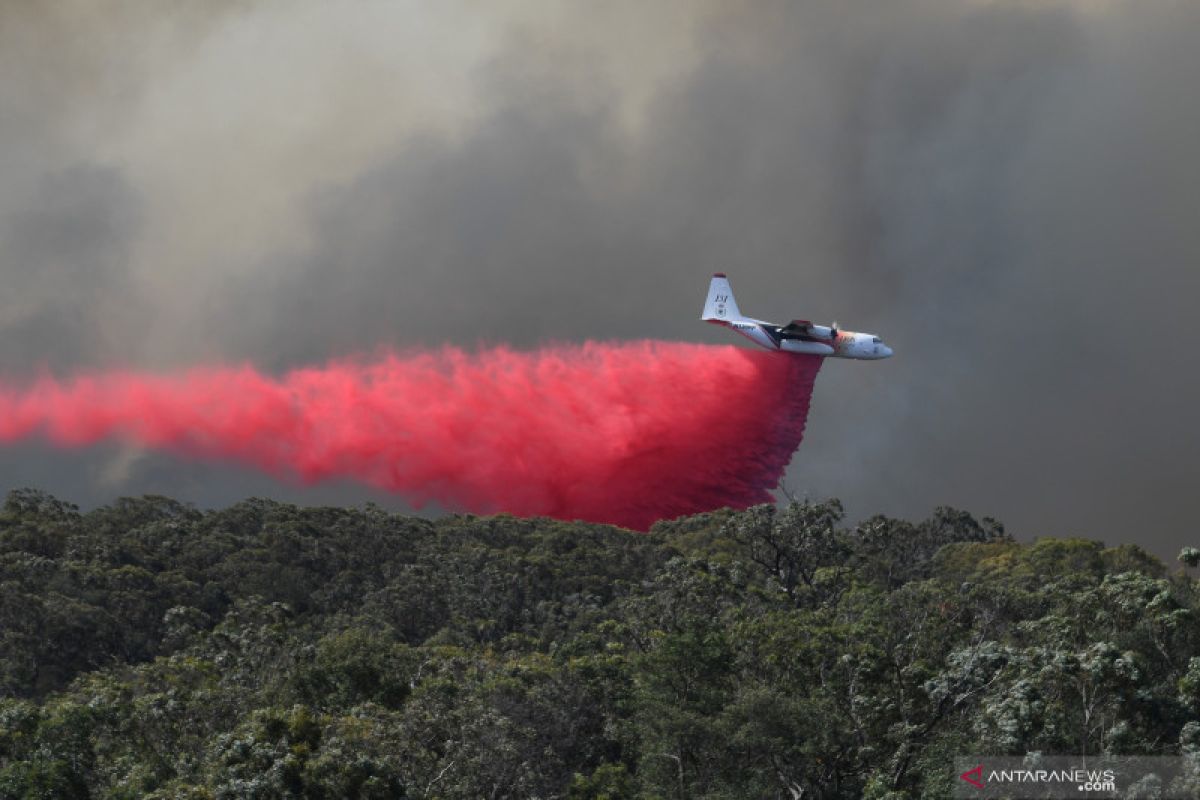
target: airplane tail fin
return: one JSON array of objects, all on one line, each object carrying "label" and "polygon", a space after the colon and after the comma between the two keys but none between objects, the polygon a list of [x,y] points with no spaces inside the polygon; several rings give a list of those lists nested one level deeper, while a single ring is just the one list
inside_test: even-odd
[{"label": "airplane tail fin", "polygon": [[735,300],[730,283],[724,273],[715,273],[711,281],[706,301],[701,319],[707,321],[723,321],[740,319],[741,315]]}]

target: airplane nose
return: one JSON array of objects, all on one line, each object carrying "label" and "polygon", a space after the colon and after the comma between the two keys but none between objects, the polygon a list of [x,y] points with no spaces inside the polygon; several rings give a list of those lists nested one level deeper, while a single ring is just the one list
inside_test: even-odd
[{"label": "airplane nose", "polygon": [[883,358],[890,358],[893,354],[893,350],[889,346],[883,345]]}]

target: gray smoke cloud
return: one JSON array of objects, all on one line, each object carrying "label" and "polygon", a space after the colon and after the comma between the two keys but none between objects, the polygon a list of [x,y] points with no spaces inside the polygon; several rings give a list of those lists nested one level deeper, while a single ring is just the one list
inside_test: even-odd
[{"label": "gray smoke cloud", "polygon": [[[412,4],[236,3],[183,9],[150,3],[6,6],[0,17],[0,371],[7,375],[121,365],[166,369],[208,360],[248,360],[272,370],[390,346],[655,337],[723,343],[728,334],[697,322],[709,272],[729,272],[743,310],[766,319],[815,318],[881,334],[898,352],[890,363],[827,363],[819,380],[806,439],[785,481],[795,495],[843,497],[854,517],[877,512],[919,518],[943,503],[998,517],[1017,535],[1078,535],[1141,543],[1167,556],[1194,540],[1186,483],[1200,471],[1189,307],[1200,297],[1200,104],[1190,79],[1200,73],[1200,5],[1174,2],[970,2],[959,0],[829,1],[800,3]],[[350,485],[296,488],[222,465],[199,465],[111,446],[68,455],[30,444],[0,452],[0,486],[37,484],[85,505],[152,490],[211,505],[258,493],[308,502],[399,501]]]}]

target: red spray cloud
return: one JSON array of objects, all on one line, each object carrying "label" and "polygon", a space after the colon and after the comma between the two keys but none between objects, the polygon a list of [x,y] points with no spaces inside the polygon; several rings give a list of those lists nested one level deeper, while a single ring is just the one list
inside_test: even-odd
[{"label": "red spray cloud", "polygon": [[296,370],[274,379],[247,366],[199,368],[168,376],[124,371],[85,375],[62,382],[46,378],[21,391],[0,388],[0,443],[40,435],[66,448],[113,438],[194,457],[231,459],[306,482],[346,476],[402,495],[418,506],[433,500],[449,508],[607,522],[644,530],[658,519],[767,501],[801,439],[820,358],[682,343],[640,342],[553,347],[525,353],[499,348],[469,353],[453,348]]}]

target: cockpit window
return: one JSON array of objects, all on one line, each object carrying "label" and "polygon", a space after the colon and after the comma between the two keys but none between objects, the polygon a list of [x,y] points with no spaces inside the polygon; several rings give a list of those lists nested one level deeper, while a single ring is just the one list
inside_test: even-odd
[{"label": "cockpit window", "polygon": [[876,344],[878,344],[882,343],[880,338],[878,337],[872,337],[872,342]]}]

